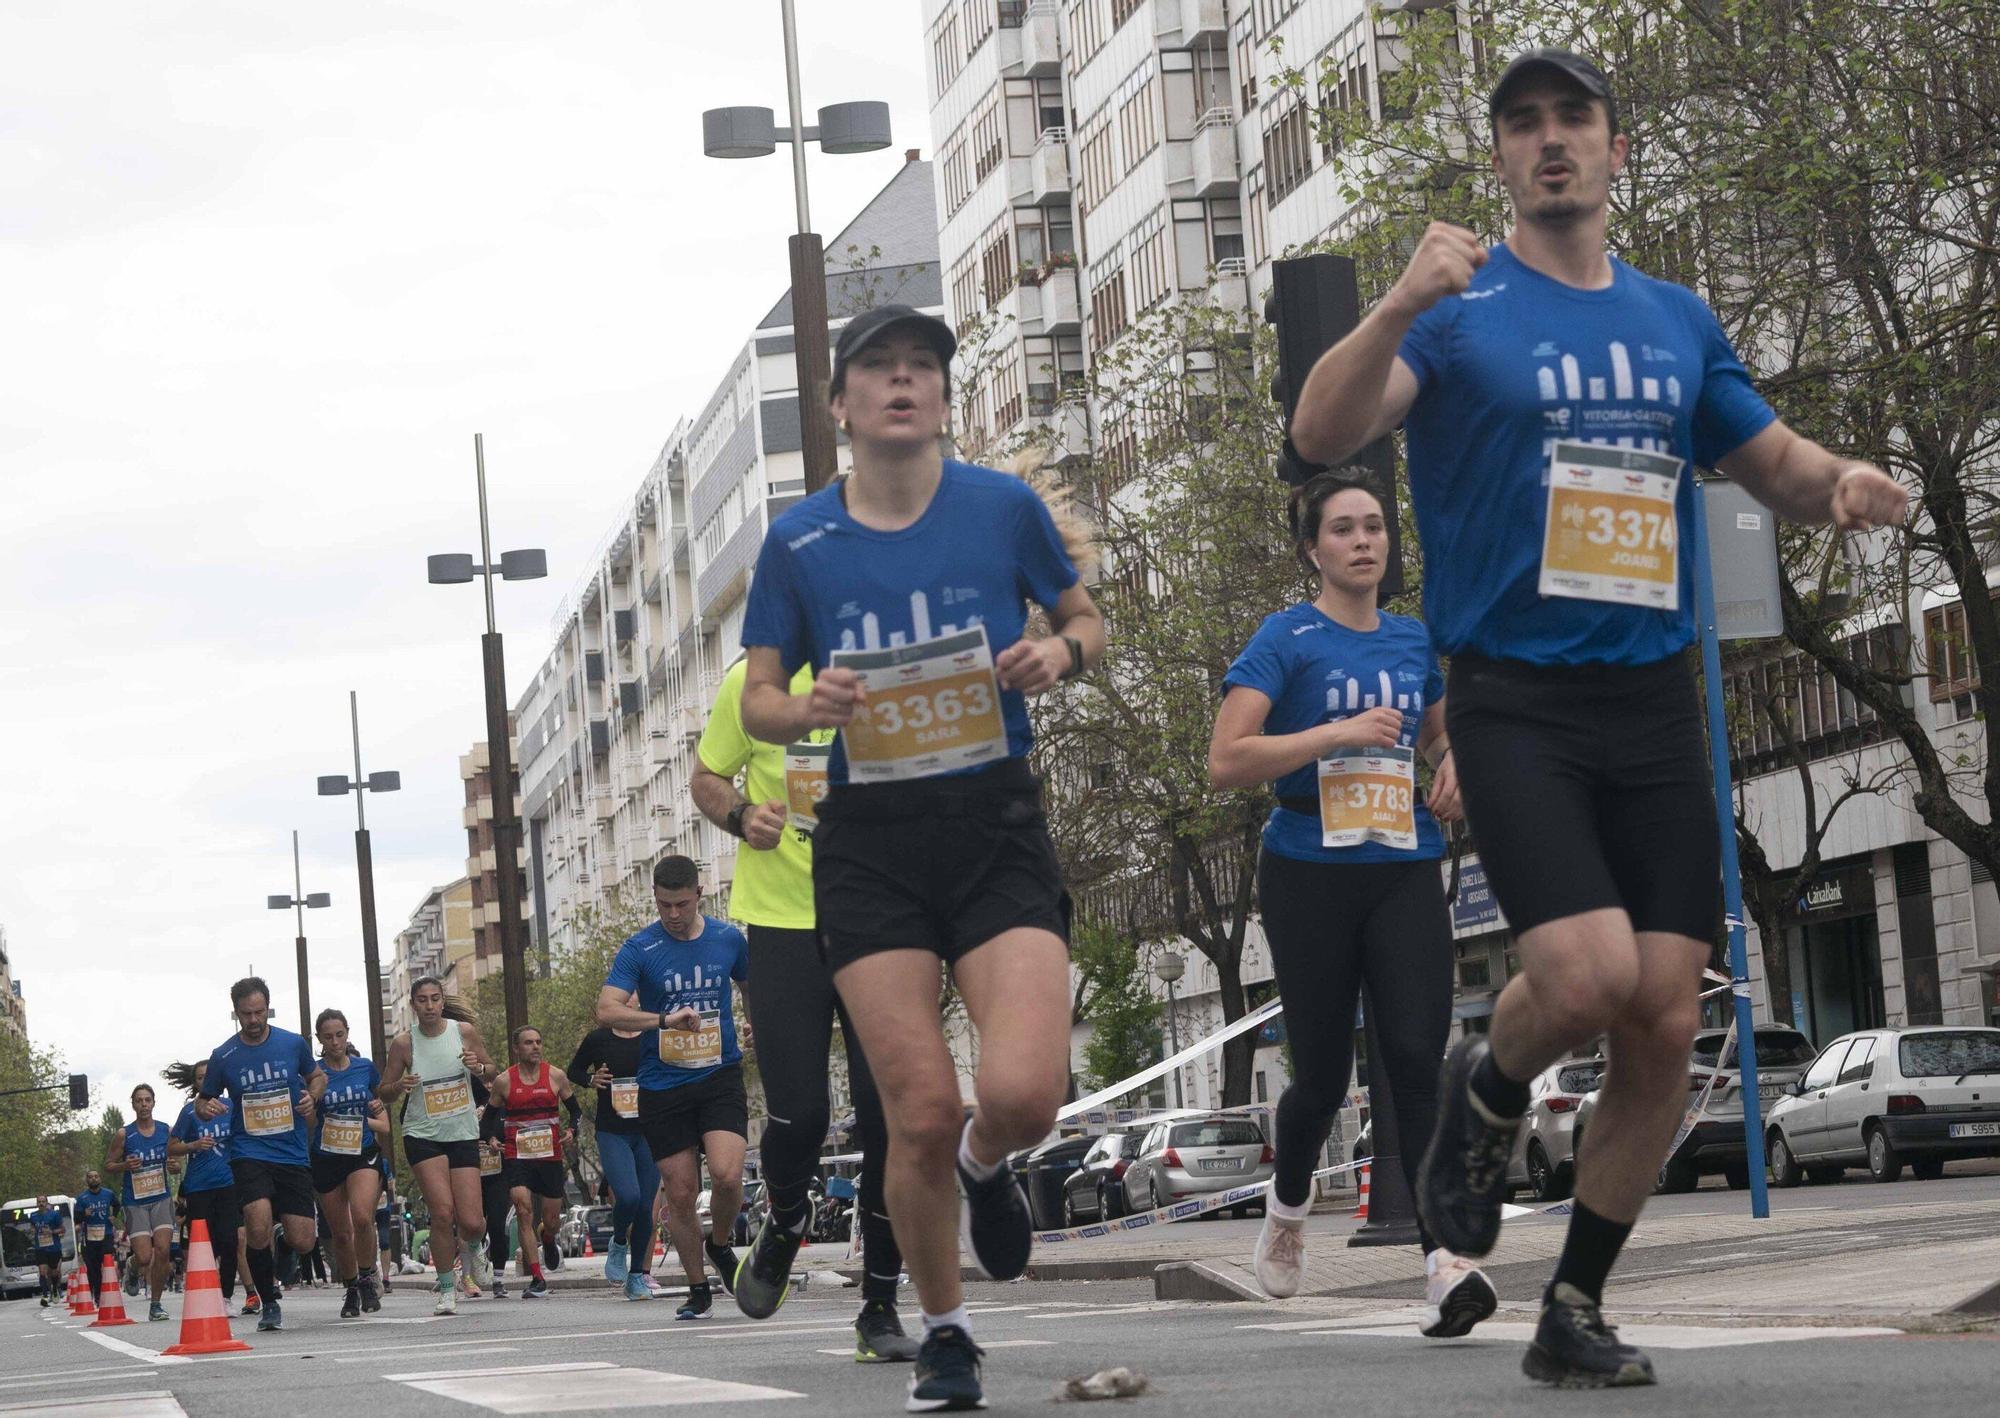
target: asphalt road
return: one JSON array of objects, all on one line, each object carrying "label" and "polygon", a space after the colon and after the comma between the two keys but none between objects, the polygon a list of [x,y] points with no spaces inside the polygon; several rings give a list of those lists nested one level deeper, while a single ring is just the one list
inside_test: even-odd
[{"label": "asphalt road", "polygon": [[[853,1364],[850,1355],[855,1292],[809,1287],[767,1323],[744,1321],[725,1299],[710,1321],[677,1324],[667,1303],[630,1304],[605,1292],[463,1303],[457,1318],[435,1319],[421,1290],[398,1291],[378,1318],[338,1321],[336,1293],[301,1290],[286,1298],[287,1331],[263,1336],[236,1322],[252,1353],[180,1363],[160,1362],[174,1326],[148,1323],[96,1334],[51,1320],[31,1302],[0,1306],[0,1414],[8,1418],[239,1418],[396,1418],[408,1414],[645,1412],[728,1401],[744,1413],[883,1414],[901,1411],[907,1369]],[[1993,1333],[1923,1338],[1888,1330],[1757,1329],[1734,1324],[1627,1327],[1627,1337],[1652,1349],[1663,1383],[1651,1392],[1611,1396],[1554,1394],[1530,1385],[1517,1371],[1525,1335],[1519,1325],[1494,1325],[1466,1340],[1437,1344],[1418,1337],[1405,1309],[1362,1315],[1324,1301],[1215,1305],[1154,1301],[1148,1281],[1042,1282],[968,1287],[994,1409],[1019,1413],[1044,1410],[1062,1379],[1121,1363],[1146,1375],[1150,1392],[1130,1405],[1154,1415],[1285,1414],[1342,1411],[1449,1416],[1595,1414],[1627,1406],[1650,1415],[1742,1412],[1877,1415],[1889,1404],[1914,1412],[1988,1412],[2000,1344]]]}]

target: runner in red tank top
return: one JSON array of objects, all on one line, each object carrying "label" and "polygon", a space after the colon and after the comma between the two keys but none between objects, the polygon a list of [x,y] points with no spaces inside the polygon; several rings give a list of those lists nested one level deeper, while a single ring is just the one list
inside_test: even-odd
[{"label": "runner in red tank top", "polygon": [[[543,1267],[554,1268],[561,1262],[556,1241],[565,1191],[563,1160],[565,1147],[573,1138],[581,1107],[563,1070],[544,1063],[541,1032],[529,1024],[515,1030],[511,1042],[516,1062],[494,1081],[493,1102],[504,1110],[503,1172],[518,1220],[522,1274],[530,1278],[522,1298],[542,1298],[548,1293]],[[569,1113],[566,1125],[557,1119],[558,1105]],[[541,1236],[541,1252],[538,1257],[532,1238]]]}]

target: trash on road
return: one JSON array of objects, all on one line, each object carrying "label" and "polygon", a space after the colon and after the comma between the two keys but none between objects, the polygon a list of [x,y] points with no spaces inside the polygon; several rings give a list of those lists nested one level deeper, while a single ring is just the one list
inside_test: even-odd
[{"label": "trash on road", "polygon": [[1087,1377],[1072,1377],[1058,1384],[1056,1396],[1059,1401],[1079,1401],[1142,1396],[1148,1391],[1149,1384],[1145,1376],[1122,1366],[1101,1369]]}]

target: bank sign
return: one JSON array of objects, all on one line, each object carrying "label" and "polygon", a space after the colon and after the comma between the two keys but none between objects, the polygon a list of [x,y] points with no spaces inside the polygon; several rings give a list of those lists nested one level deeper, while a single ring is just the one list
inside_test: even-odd
[{"label": "bank sign", "polygon": [[[1455,934],[1483,931],[1500,927],[1503,923],[1500,909],[1479,857],[1467,855],[1459,861],[1457,895],[1451,902],[1452,925]],[[1447,891],[1451,884],[1451,864],[1448,858],[1441,864]]]}]

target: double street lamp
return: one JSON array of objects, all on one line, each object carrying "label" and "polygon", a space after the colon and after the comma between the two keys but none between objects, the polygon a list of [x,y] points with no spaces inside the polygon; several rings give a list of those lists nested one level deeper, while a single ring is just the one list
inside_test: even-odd
[{"label": "double street lamp", "polygon": [[350,690],[350,706],[355,774],[351,780],[344,775],[321,775],[316,779],[319,796],[341,796],[353,791],[357,812],[356,853],[358,871],[366,989],[369,1013],[371,1057],[379,1064],[384,1057],[383,1017],[371,844],[365,821],[364,793],[399,791],[401,775],[395,771],[380,771],[363,776],[358,725],[358,694]]},{"label": "double street lamp", "polygon": [[494,803],[492,823],[506,1020],[509,1033],[527,1023],[524,923],[518,867],[521,827],[514,808],[515,767],[512,761],[502,642],[496,627],[492,579],[497,575],[504,580],[540,579],[547,575],[546,551],[537,548],[504,552],[496,565],[491,554],[482,434],[474,434],[481,554],[477,564],[469,554],[438,554],[428,557],[428,581],[432,584],[461,584],[483,577],[487,632],[481,638],[489,760],[489,789]]},{"label": "double street lamp", "polygon": [[822,394],[831,378],[825,264],[821,237],[811,230],[804,145],[816,140],[823,151],[838,154],[864,153],[889,147],[891,140],[888,104],[869,100],[820,107],[817,126],[803,124],[794,0],[780,0],[788,94],[788,128],[779,130],[770,107],[743,106],[712,109],[703,113],[704,154],[710,157],[730,159],[767,156],[782,142],[791,144],[798,233],[790,237],[791,297],[805,483],[808,494],[825,486],[837,472],[837,442],[831,415]]},{"label": "double street lamp", "polygon": [[303,893],[297,833],[294,829],[292,836],[295,876],[294,892],[290,895],[267,895],[267,907],[273,910],[294,909],[296,916],[296,964],[301,1027],[300,1031],[302,1038],[311,1039],[307,941],[303,925],[303,910],[331,907],[331,899],[328,893]]}]

